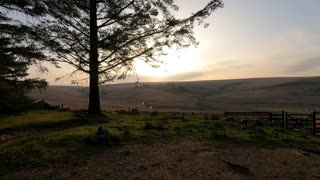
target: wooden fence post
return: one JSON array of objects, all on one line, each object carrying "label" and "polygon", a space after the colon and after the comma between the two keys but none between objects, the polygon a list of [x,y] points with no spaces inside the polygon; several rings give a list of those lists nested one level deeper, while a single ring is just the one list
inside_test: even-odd
[{"label": "wooden fence post", "polygon": [[282,125],[285,129],[285,113],[286,112],[282,111]]},{"label": "wooden fence post", "polygon": [[313,134],[316,134],[316,122],[317,116],[316,118],[316,113],[317,112],[313,111],[312,116],[312,124],[313,122],[312,127]]},{"label": "wooden fence post", "polygon": [[288,116],[287,118],[288,114],[287,112],[284,112],[284,119],[285,125],[285,129],[288,129]]}]

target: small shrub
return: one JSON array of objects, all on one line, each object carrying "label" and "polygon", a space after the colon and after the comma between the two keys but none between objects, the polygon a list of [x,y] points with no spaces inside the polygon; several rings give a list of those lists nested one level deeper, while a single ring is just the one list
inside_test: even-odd
[{"label": "small shrub", "polygon": [[224,119],[225,121],[230,122],[238,122],[238,120],[232,117],[228,117]]},{"label": "small shrub", "polygon": [[208,113],[204,114],[204,120],[209,120],[210,118]]},{"label": "small shrub", "polygon": [[179,131],[183,129],[180,127],[175,127],[174,130]]},{"label": "small shrub", "polygon": [[122,127],[120,127],[116,128],[120,131],[124,131],[126,129]]},{"label": "small shrub", "polygon": [[80,118],[87,117],[88,114],[86,109],[80,109],[82,110],[77,110],[73,111],[73,112],[75,116]]},{"label": "small shrub", "polygon": [[225,130],[221,131],[211,131],[210,133],[210,137],[211,137],[215,139],[224,139],[228,138],[228,134],[230,130]]},{"label": "small shrub", "polygon": [[114,144],[112,143],[118,143],[122,142],[122,137],[121,137],[117,135],[111,135],[110,139],[110,143]]},{"label": "small shrub", "polygon": [[173,116],[177,116],[181,114],[180,112],[171,112],[172,117]]},{"label": "small shrub", "polygon": [[205,114],[204,115],[204,119],[207,120],[219,120],[220,119],[219,115],[212,113],[211,114],[207,113]]},{"label": "small shrub", "polygon": [[272,137],[277,138],[281,137],[280,136],[280,134],[276,132],[272,132],[271,136],[272,134]]},{"label": "small shrub", "polygon": [[123,110],[119,110],[118,113],[119,114],[121,115],[126,114],[130,114],[128,112],[122,109]]},{"label": "small shrub", "polygon": [[131,134],[130,130],[129,129],[125,129],[123,133],[124,136],[130,136]]},{"label": "small shrub", "polygon": [[37,102],[33,105],[36,105],[34,106],[40,109],[49,110],[59,110],[60,108],[60,106],[53,106],[44,101],[39,101]]},{"label": "small shrub", "polygon": [[154,127],[155,126],[150,123],[146,123],[144,127],[145,130],[152,130]]},{"label": "small shrub", "polygon": [[185,121],[183,122],[189,121],[188,117],[187,119],[183,114],[181,117],[181,121]]},{"label": "small shrub", "polygon": [[157,125],[152,124],[150,123],[146,123],[144,127],[145,130],[159,130],[160,131],[168,129],[167,127],[166,127],[161,123]]},{"label": "small shrub", "polygon": [[62,108],[64,109],[60,109],[57,111],[62,112],[71,111],[71,109],[69,108]]},{"label": "small shrub", "polygon": [[287,129],[279,128],[281,127],[276,127],[276,129],[275,127],[273,131],[278,133],[289,134],[289,131]]},{"label": "small shrub", "polygon": [[212,113],[210,116],[210,120],[219,120],[220,119],[219,115]]},{"label": "small shrub", "polygon": [[249,126],[260,126],[264,124],[260,121],[254,120],[242,120],[240,121],[242,125],[243,124]]},{"label": "small shrub", "polygon": [[164,130],[165,130],[169,129],[162,124],[158,124],[156,127],[156,130],[161,130],[159,131]]},{"label": "small shrub", "polygon": [[154,110],[154,111],[150,113],[150,116],[159,116],[160,113],[158,111]]},{"label": "small shrub", "polygon": [[250,129],[248,133],[251,135],[266,136],[268,135],[268,133],[262,129],[251,129],[251,131]]},{"label": "small shrub", "polygon": [[136,115],[140,114],[140,113],[139,109],[132,109],[130,113],[131,114]]},{"label": "small shrub", "polygon": [[172,115],[167,117],[167,119],[180,120],[185,121],[189,119],[185,118],[185,116],[181,114],[182,115]]},{"label": "small shrub", "polygon": [[213,124],[210,128],[209,126],[209,130],[219,130],[224,129],[223,125],[219,124]]}]

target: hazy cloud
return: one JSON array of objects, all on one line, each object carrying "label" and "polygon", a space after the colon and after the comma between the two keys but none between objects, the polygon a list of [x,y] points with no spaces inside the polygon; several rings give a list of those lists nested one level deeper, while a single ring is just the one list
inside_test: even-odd
[{"label": "hazy cloud", "polygon": [[298,73],[305,72],[311,70],[313,70],[319,67],[320,67],[320,57],[315,57],[310,59],[304,60],[304,61],[290,67],[288,70],[289,73]]},{"label": "hazy cloud", "polygon": [[184,73],[180,73],[175,75],[172,75],[168,76],[168,80],[173,80],[182,81],[193,80],[201,77],[205,75],[208,72],[188,72]]}]

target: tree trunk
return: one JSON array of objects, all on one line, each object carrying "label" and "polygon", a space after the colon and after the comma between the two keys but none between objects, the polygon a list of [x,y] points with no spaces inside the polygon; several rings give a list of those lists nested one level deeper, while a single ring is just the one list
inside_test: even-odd
[{"label": "tree trunk", "polygon": [[99,78],[98,65],[99,67],[98,58],[98,34],[97,29],[98,31],[97,24],[97,11],[96,0],[90,0],[90,75],[90,89],[89,102],[88,113],[91,115],[96,115],[101,113],[100,101],[99,92]]}]

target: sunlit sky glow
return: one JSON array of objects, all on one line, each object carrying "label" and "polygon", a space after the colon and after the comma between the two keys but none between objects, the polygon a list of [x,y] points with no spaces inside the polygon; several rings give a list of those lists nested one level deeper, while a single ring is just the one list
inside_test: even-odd
[{"label": "sunlit sky glow", "polygon": [[[225,7],[215,12],[207,21],[211,25],[207,28],[197,27],[195,31],[196,37],[200,41],[200,45],[196,48],[192,47],[183,50],[178,53],[172,50],[167,52],[170,55],[160,58],[165,62],[160,68],[156,69],[150,67],[140,62],[135,62],[137,73],[141,81],[184,81],[226,79],[259,77],[300,76],[320,76],[320,26],[319,22],[320,16],[320,0],[266,0],[262,1],[258,0],[224,0]],[[47,79],[51,85],[70,85],[71,78],[67,78],[54,83],[54,79],[72,71],[68,66],[62,66],[65,68],[57,69],[49,66],[50,72],[45,75],[37,73],[32,70],[33,77],[39,75]],[[177,15],[182,17],[188,15],[204,6],[210,0],[178,0],[177,3],[181,8]],[[117,82],[133,82],[135,78],[130,78],[126,80]]]}]

